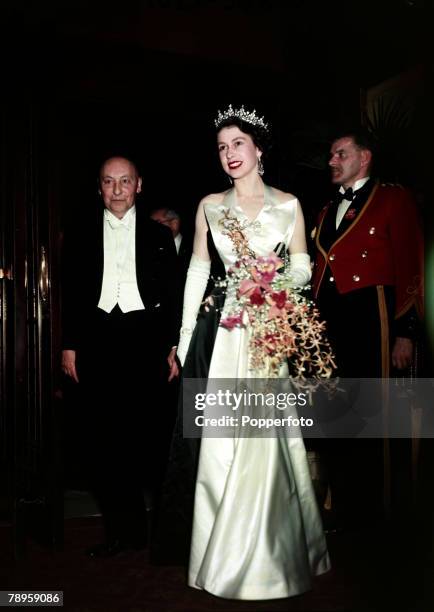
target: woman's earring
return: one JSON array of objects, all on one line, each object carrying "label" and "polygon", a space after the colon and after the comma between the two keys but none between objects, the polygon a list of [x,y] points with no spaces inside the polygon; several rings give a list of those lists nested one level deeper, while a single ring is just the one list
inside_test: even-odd
[{"label": "woman's earring", "polygon": [[231,178],[228,174],[227,177],[231,185],[233,184],[233,181],[232,176]]},{"label": "woman's earring", "polygon": [[264,166],[261,158],[259,158],[258,161],[257,170],[259,175],[262,176],[263,176],[264,172]]}]

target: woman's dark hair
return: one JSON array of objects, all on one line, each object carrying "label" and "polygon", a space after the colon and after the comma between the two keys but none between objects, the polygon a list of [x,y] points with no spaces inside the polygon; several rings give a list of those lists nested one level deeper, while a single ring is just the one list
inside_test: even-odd
[{"label": "woman's dark hair", "polygon": [[244,133],[250,135],[254,143],[261,151],[265,157],[266,157],[270,150],[272,145],[270,132],[259,125],[254,125],[235,116],[233,117],[229,117],[221,121],[216,129],[216,133],[218,134],[222,128],[233,126],[237,127]]}]

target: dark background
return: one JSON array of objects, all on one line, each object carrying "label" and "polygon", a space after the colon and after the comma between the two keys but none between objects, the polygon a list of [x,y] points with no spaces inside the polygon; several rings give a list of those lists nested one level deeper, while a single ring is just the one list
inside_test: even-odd
[{"label": "dark background", "polygon": [[[0,62],[1,66],[0,217],[0,399],[0,527],[6,524],[8,559],[21,556],[30,537],[57,549],[62,548],[64,531],[64,488],[81,487],[79,430],[85,426],[86,405],[66,405],[60,368],[60,270],[62,234],[69,221],[86,223],[100,204],[97,194],[97,174],[102,155],[116,153],[136,156],[144,179],[141,206],[169,205],[181,209],[186,228],[190,228],[200,197],[229,187],[218,162],[213,121],[217,111],[230,103],[254,108],[272,124],[275,145],[266,166],[265,181],[296,194],[303,204],[308,235],[329,192],[328,152],[333,130],[342,123],[359,121],[370,91],[393,91],[386,104],[379,99],[372,127],[380,145],[378,170],[383,179],[405,183],[415,191],[425,223],[427,243],[427,327],[430,344],[426,364],[434,363],[434,280],[432,154],[432,34],[432,0],[126,0],[117,2],[65,1],[56,3],[14,1],[1,8]],[[418,488],[423,492],[417,510],[393,536],[397,565],[403,560],[402,536],[412,540],[408,562],[432,590],[434,534],[432,470],[434,452],[430,440],[423,440],[416,460]],[[350,539],[342,551],[342,580],[347,581],[347,560],[355,559],[358,547]],[[360,558],[360,566],[376,575],[372,584],[383,575],[382,559]],[[86,272],[86,253],[77,253],[77,287]],[[81,550],[76,556],[76,566],[86,588],[93,582],[91,573],[82,572]],[[394,589],[408,583],[413,596],[413,584],[392,571],[391,584]],[[53,585],[52,577],[42,584],[37,576],[25,585]],[[101,590],[109,594],[107,576],[101,571]],[[363,589],[368,583],[357,570],[355,581]],[[421,553],[412,551],[414,537]],[[121,573],[113,569],[115,586]],[[425,555],[431,557],[423,573]],[[29,575],[35,573],[30,556]],[[20,575],[13,584],[24,584]],[[85,545],[78,540],[76,550]]]},{"label": "dark background", "polygon": [[[83,214],[95,203],[97,167],[102,156],[115,151],[135,156],[144,175],[144,199],[146,206],[170,205],[181,209],[188,226],[192,221],[198,200],[206,194],[228,187],[215,151],[213,121],[217,108],[226,108],[229,103],[257,108],[273,125],[274,149],[266,167],[265,181],[296,193],[302,201],[309,223],[322,205],[328,189],[327,154],[330,137],[338,123],[360,120],[360,92],[408,70],[424,70],[428,51],[425,33],[432,3],[420,0],[274,1],[187,0],[129,1],[113,3],[65,2],[55,4],[15,2],[6,12],[3,42],[4,94],[19,104],[31,100],[61,192],[62,219]],[[422,135],[427,125],[415,125],[410,143],[406,134],[385,136],[400,145],[391,147],[388,168],[401,175],[388,177],[419,186],[423,181],[425,146]],[[415,148],[414,139],[423,140]]]}]

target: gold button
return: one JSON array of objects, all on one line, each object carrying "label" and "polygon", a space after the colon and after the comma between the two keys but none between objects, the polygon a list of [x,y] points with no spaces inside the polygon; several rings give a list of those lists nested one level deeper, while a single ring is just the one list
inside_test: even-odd
[{"label": "gold button", "polygon": [[335,254],[331,254],[329,257],[329,259],[330,261],[334,261],[335,259]]},{"label": "gold button", "polygon": [[371,227],[369,230],[369,234],[372,235],[374,235],[376,230],[375,231],[375,227]]},{"label": "gold button", "polygon": [[360,276],[358,275],[353,275],[353,281],[358,282],[360,281]]}]

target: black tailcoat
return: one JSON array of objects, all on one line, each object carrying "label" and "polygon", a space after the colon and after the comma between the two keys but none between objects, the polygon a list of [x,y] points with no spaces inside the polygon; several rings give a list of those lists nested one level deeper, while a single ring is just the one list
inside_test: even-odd
[{"label": "black tailcoat", "polygon": [[63,257],[63,349],[76,350],[80,401],[74,408],[75,419],[80,421],[78,445],[83,445],[86,450],[89,483],[100,505],[108,539],[121,539],[128,543],[141,544],[145,538],[145,506],[143,490],[157,487],[163,461],[164,440],[167,436],[165,416],[167,409],[164,381],[168,374],[166,359],[172,345],[176,344],[180,311],[176,251],[170,230],[149,218],[146,210],[136,205],[136,272],[138,289],[145,308],[123,314],[117,305],[110,314],[98,308],[103,278],[104,254],[103,210],[99,209],[93,220],[90,215],[80,221],[80,226],[66,234]]},{"label": "black tailcoat", "polygon": [[[80,220],[79,226],[71,227],[65,236],[63,253],[62,278],[62,323],[63,335],[62,348],[79,350],[87,344],[88,336],[92,329],[94,313],[99,301],[102,287],[104,263],[103,225],[104,219],[103,210],[99,207],[95,214]],[[147,312],[151,315],[158,313],[160,319],[164,318],[164,329],[159,329],[160,335],[169,344],[176,344],[178,331],[176,318],[179,312],[179,278],[177,273],[176,252],[170,231],[165,227],[150,219],[146,210],[139,203],[136,207],[136,273],[139,292]],[[155,328],[150,330],[154,336]]]}]

